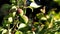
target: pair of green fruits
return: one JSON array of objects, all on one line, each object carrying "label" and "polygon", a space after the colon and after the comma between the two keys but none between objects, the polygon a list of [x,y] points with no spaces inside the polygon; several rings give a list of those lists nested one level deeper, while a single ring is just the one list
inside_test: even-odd
[{"label": "pair of green fruits", "polygon": [[19,20],[26,23],[28,22],[28,17],[25,15],[24,14],[23,10],[19,8],[18,10],[17,8],[17,13],[19,14],[21,19]]},{"label": "pair of green fruits", "polygon": [[[15,15],[19,16],[19,18],[20,22],[24,23],[28,23],[28,17],[25,15],[24,14],[23,10],[19,8],[18,8],[16,12],[13,12],[13,16],[15,17]],[[11,17],[9,17],[8,20],[10,23],[13,22],[13,18]]]}]

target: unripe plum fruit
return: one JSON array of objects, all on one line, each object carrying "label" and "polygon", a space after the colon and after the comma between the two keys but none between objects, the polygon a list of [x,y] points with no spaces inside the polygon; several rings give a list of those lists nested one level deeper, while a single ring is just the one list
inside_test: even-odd
[{"label": "unripe plum fruit", "polygon": [[19,8],[18,10],[17,8],[17,14],[21,16],[23,15],[23,10]]}]

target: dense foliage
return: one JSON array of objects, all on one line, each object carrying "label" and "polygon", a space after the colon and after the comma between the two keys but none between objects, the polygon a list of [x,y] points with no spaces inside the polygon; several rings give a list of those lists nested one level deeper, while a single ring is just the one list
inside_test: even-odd
[{"label": "dense foliage", "polygon": [[[39,0],[39,1],[36,1],[36,0],[27,0],[27,1],[26,0],[10,0],[11,5],[10,4],[3,4],[0,9],[1,12],[0,12],[0,17],[2,17],[3,16],[3,19],[1,20],[2,21],[2,24],[0,25],[0,34],[60,34],[60,8],[59,7],[60,7],[60,0],[53,0],[53,1],[50,1],[50,0],[43,0],[43,1],[42,0],[41,1]],[[29,2],[31,2],[30,4]],[[49,5],[48,2],[49,2]],[[40,1],[40,2],[39,2]],[[41,3],[40,3],[41,2]]]}]

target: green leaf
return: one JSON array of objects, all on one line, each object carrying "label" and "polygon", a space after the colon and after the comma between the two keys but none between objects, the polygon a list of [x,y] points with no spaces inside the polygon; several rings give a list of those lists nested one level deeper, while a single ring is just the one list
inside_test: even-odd
[{"label": "green leaf", "polygon": [[56,2],[60,5],[60,0],[53,0]]},{"label": "green leaf", "polygon": [[21,23],[18,28],[18,29],[26,27],[26,24],[22,23]]},{"label": "green leaf", "polygon": [[55,34],[58,34],[58,32],[55,32]]},{"label": "green leaf", "polygon": [[24,34],[22,32],[17,30],[15,33],[16,34]]},{"label": "green leaf", "polygon": [[15,4],[16,2],[16,0],[10,0],[11,3]]}]

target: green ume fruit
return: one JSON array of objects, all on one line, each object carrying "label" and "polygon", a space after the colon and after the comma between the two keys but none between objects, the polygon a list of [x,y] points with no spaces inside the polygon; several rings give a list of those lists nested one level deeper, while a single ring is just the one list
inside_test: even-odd
[{"label": "green ume fruit", "polygon": [[23,10],[21,9],[17,9],[17,14],[21,16],[23,15]]},{"label": "green ume fruit", "polygon": [[21,17],[20,21],[24,23],[28,23],[28,17],[24,15],[22,16]]}]

